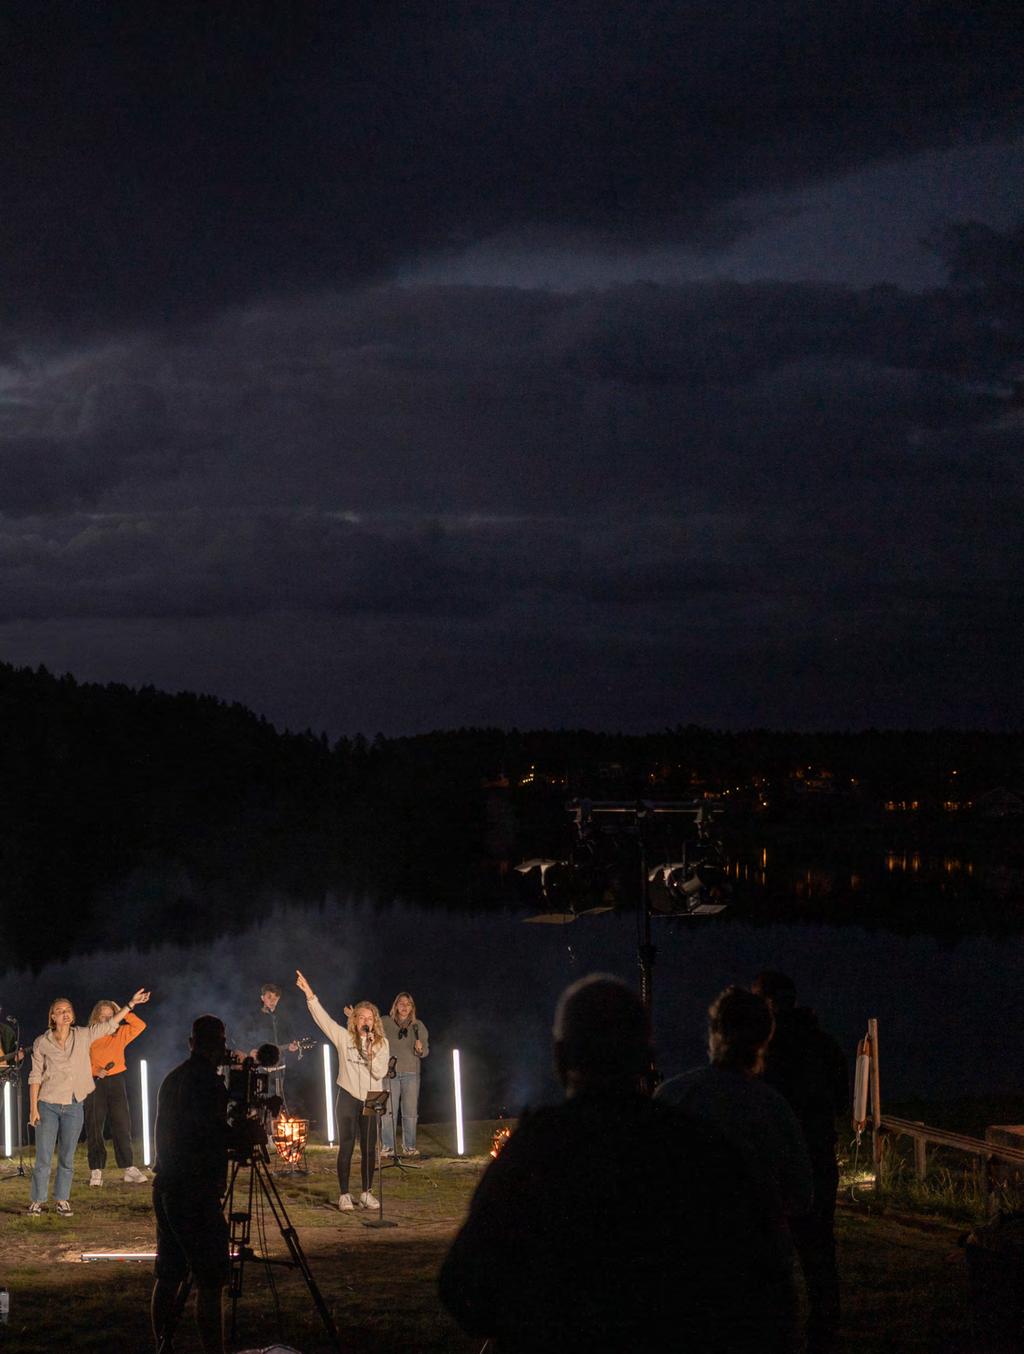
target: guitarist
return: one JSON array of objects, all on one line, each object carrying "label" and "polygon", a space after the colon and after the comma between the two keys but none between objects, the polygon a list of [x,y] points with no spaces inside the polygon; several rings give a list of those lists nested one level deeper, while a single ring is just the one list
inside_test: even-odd
[{"label": "guitarist", "polygon": [[281,1052],[277,1068],[273,1069],[269,1081],[269,1092],[285,1098],[284,1085],[287,1053],[297,1053],[301,1043],[293,1037],[292,1023],[285,1008],[280,1005],[282,990],[278,983],[264,982],[260,990],[260,1004],[251,1021],[249,1056],[255,1057],[258,1046],[267,1043],[276,1045]]}]

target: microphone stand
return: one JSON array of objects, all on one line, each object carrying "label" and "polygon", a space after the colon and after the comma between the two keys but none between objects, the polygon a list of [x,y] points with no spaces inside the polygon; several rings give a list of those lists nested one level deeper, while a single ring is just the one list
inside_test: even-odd
[{"label": "microphone stand", "polygon": [[[382,1158],[379,1167],[381,1174],[386,1169],[397,1168],[401,1176],[408,1172],[418,1170],[419,1166],[408,1163],[400,1158],[398,1148],[398,1134],[393,1091],[389,1097],[389,1110],[394,1148],[391,1159],[385,1163]],[[389,1062],[387,1078],[392,1081],[399,1075],[395,1069],[396,1058],[392,1057]],[[404,1119],[403,1121],[403,1136],[404,1134]]]},{"label": "microphone stand", "polygon": [[[362,1113],[364,1117],[376,1120],[375,1128],[374,1159],[380,1193],[378,1218],[370,1221],[364,1220],[363,1225],[368,1228],[379,1229],[396,1227],[398,1223],[384,1218],[384,1183],[381,1158],[381,1128],[383,1117],[391,1097],[388,1091],[375,1092],[371,1091],[364,1102]],[[372,1073],[372,1032],[367,1031],[365,1056]]]}]

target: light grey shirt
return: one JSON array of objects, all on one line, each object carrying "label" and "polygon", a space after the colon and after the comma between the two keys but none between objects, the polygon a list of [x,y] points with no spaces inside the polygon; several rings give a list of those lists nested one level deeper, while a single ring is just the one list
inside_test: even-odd
[{"label": "light grey shirt", "polygon": [[[388,1039],[391,1051],[396,1061],[396,1073],[420,1075],[420,1061],[429,1055],[429,1036],[425,1023],[417,1018],[408,1024],[404,1038],[401,1032],[403,1028],[391,1015],[384,1015],[382,1019],[383,1028]],[[424,1048],[420,1055],[414,1051],[417,1038]]]},{"label": "light grey shirt", "polygon": [[377,1049],[371,1049],[371,1056],[368,1062],[361,1049],[353,1045],[347,1026],[340,1025],[330,1017],[317,998],[307,999],[308,1009],[315,1023],[334,1045],[339,1057],[339,1072],[336,1079],[337,1084],[358,1100],[364,1100],[371,1091],[381,1091],[382,1079],[387,1071],[390,1054],[389,1045],[386,1037]]},{"label": "light grey shirt", "polygon": [[95,1088],[90,1062],[90,1046],[94,1040],[114,1033],[120,1023],[119,1019],[113,1018],[108,1021],[85,1027],[75,1026],[70,1029],[63,1049],[55,1040],[49,1030],[34,1040],[28,1085],[39,1085],[39,1100],[54,1104],[65,1105],[83,1101]]}]

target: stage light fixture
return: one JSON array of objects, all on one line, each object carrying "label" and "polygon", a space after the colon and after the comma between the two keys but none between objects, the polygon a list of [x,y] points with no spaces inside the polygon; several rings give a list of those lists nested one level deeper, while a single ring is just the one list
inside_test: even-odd
[{"label": "stage light fixture", "polygon": [[461,1156],[465,1155],[465,1148],[460,1059],[459,1049],[453,1049],[453,1072],[457,1155]]},{"label": "stage light fixture", "polygon": [[151,1150],[148,1077],[148,1067],[146,1059],[141,1059],[140,1064],[140,1073],[142,1116],[143,1148],[143,1162],[146,1167],[151,1166]]},{"label": "stage light fixture", "polygon": [[333,1148],[335,1144],[335,1129],[333,1095],[333,1084],[331,1050],[331,1043],[323,1043],[324,1080],[325,1086],[325,1121],[328,1139],[328,1145]]}]

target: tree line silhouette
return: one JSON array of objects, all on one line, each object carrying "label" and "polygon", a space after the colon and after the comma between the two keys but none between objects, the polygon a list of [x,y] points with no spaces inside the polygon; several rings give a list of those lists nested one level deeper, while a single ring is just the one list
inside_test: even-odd
[{"label": "tree line silhouette", "polygon": [[565,800],[574,794],[600,797],[675,796],[731,791],[734,818],[753,812],[753,783],[769,786],[772,799],[759,822],[783,822],[808,809],[785,792],[798,768],[824,769],[843,791],[818,808],[830,815],[870,816],[885,798],[946,794],[952,769],[966,792],[1024,784],[1024,736],[951,731],[834,733],[725,732],[684,725],[647,735],[467,728],[394,738],[283,732],[245,707],[202,695],[79,683],[72,677],[0,664],[0,879],[4,965],[41,962],[107,943],[147,943],[186,933],[198,940],[237,928],[281,897],[316,902],[332,890],[451,908],[513,901],[514,862],[521,855],[558,850],[566,834]]}]

